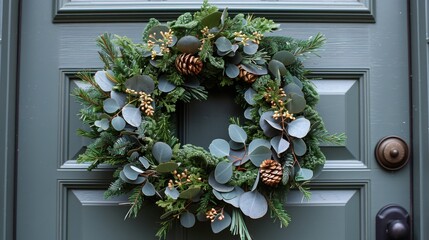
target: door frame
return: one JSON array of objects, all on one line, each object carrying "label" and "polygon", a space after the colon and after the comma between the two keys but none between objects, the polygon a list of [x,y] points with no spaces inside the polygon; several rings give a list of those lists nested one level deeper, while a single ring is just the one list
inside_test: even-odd
[{"label": "door frame", "polygon": [[[429,147],[429,95],[429,75],[428,60],[429,40],[427,36],[429,29],[429,25],[425,20],[428,16],[426,11],[429,5],[429,0],[421,1],[408,0],[409,6],[409,25],[410,29],[409,36],[410,66],[410,82],[412,131],[411,145],[413,149],[412,174],[412,185],[413,223],[414,239],[418,240],[429,239],[429,229],[424,226],[428,224],[424,219],[429,219],[429,191],[424,191],[429,189],[429,176],[425,174],[429,169]],[[16,143],[18,131],[15,123],[18,118],[16,109],[18,105],[17,98],[19,90],[18,76],[19,48],[19,6],[21,1],[11,0],[3,0],[2,33],[0,67],[1,65],[0,94],[0,209],[0,240],[15,240],[15,212],[15,198],[17,155]]]},{"label": "door frame", "polygon": [[2,25],[0,29],[2,31],[1,48],[0,71],[1,75],[0,82],[0,176],[0,240],[12,240],[14,237],[15,215],[15,193],[16,149],[16,139],[17,131],[15,121],[17,118],[16,114],[17,98],[18,62],[19,50],[18,52],[19,36],[19,1],[13,0],[3,0],[2,13]]}]

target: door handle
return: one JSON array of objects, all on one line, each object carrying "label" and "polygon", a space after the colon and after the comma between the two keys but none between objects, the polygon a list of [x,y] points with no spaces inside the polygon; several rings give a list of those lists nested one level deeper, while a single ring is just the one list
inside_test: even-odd
[{"label": "door handle", "polygon": [[396,136],[389,136],[380,140],[377,145],[375,151],[375,156],[378,162],[384,169],[389,170],[398,170],[405,166],[409,159],[409,148],[406,142],[402,139]]},{"label": "door handle", "polygon": [[391,204],[393,205],[388,205],[382,208],[378,213],[376,217],[376,240],[407,240],[411,239],[410,234],[410,227],[409,222],[410,224],[409,216],[408,212],[400,206]]}]

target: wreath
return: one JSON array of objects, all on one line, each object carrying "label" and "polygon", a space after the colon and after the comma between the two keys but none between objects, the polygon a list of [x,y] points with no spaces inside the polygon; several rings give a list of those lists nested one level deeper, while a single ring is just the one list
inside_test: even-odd
[{"label": "wreath", "polygon": [[[279,25],[268,19],[240,14],[230,17],[226,9],[222,12],[205,0],[198,12],[182,14],[174,21],[162,25],[157,19],[150,19],[144,31],[141,43],[134,43],[127,37],[104,34],[98,37],[99,54],[105,69],[96,73],[84,72],[78,74],[86,87],[75,89],[73,94],[82,105],[79,114],[82,121],[90,127],[86,130],[79,129],[77,134],[94,140],[78,158],[79,163],[91,163],[88,169],[92,170],[102,163],[114,166],[113,181],[105,193],[106,198],[114,196],[128,194],[130,207],[126,217],[136,217],[143,206],[143,201],[152,198],[156,204],[164,210],[156,236],[165,240],[168,231],[177,219],[185,229],[194,226],[196,219],[210,222],[213,232],[217,233],[229,227],[232,235],[239,235],[241,239],[252,239],[243,217],[260,218],[270,211],[270,216],[279,220],[281,226],[287,226],[290,218],[284,207],[285,197],[291,189],[299,189],[307,198],[311,195],[306,184],[324,164],[325,157],[318,145],[322,142],[341,144],[344,140],[344,134],[328,134],[315,107],[319,97],[312,82],[306,79],[308,71],[304,69],[302,58],[322,46],[325,41],[324,35],[319,34],[306,40],[298,40],[288,37],[263,35],[277,29]],[[175,135],[175,114],[178,104],[207,99],[208,91],[234,87],[236,91],[236,101],[244,109],[244,117],[230,119],[231,123],[227,129],[230,139],[214,139],[208,149],[189,144],[182,144]]]}]

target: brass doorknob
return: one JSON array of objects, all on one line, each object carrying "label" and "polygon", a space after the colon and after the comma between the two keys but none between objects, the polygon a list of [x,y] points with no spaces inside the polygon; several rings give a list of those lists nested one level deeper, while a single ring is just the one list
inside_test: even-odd
[{"label": "brass doorknob", "polygon": [[379,141],[376,147],[375,152],[376,158],[379,164],[384,168],[388,170],[399,170],[407,164],[409,157],[409,149],[407,143],[402,139],[398,137],[394,136],[390,136],[384,138]]}]

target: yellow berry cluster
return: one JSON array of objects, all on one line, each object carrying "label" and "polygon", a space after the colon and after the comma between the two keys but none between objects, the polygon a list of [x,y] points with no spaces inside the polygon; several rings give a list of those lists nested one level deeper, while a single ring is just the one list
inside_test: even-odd
[{"label": "yellow berry cluster", "polygon": [[275,90],[270,87],[269,86],[264,94],[264,96],[265,100],[271,104],[271,108],[275,110],[274,111],[273,118],[276,120],[280,118],[283,120],[291,119],[289,120],[295,120],[295,118],[291,112],[290,114],[286,108],[286,104],[283,99],[286,97],[286,94],[282,88],[280,88],[277,90]]},{"label": "yellow berry cluster", "polygon": [[140,106],[141,110],[148,116],[153,116],[154,112],[154,109],[152,105],[153,100],[151,96],[142,91],[138,92],[134,90],[130,89],[126,89],[126,93],[135,95],[139,96]]},{"label": "yellow berry cluster", "polygon": [[206,212],[206,217],[208,220],[209,218],[211,222],[213,222],[217,219],[221,221],[222,220],[224,219],[223,208],[219,210],[221,211],[219,213],[215,208],[211,208],[210,210]]},{"label": "yellow berry cluster", "polygon": [[209,29],[207,26],[205,27],[201,30],[201,32],[205,38],[211,39],[209,38],[214,38],[215,36],[214,34],[210,33]]},{"label": "yellow berry cluster", "polygon": [[157,56],[158,52],[154,50],[153,49],[155,45],[158,45],[161,53],[169,53],[170,51],[169,47],[167,47],[173,43],[173,37],[174,32],[171,29],[167,32],[160,32],[161,36],[161,37],[156,36],[156,33],[151,34],[149,35],[149,39],[147,42],[147,46],[151,49],[152,49],[151,53],[152,61]]},{"label": "yellow berry cluster", "polygon": [[254,32],[252,36],[249,36],[245,34],[241,31],[239,32],[234,32],[234,36],[240,38],[241,40],[241,44],[246,45],[249,40],[253,41],[254,43],[259,44],[261,39],[262,39],[263,35],[263,34],[256,32]]},{"label": "yellow berry cluster", "polygon": [[184,171],[180,173],[176,170],[173,171],[174,180],[170,179],[168,183],[168,187],[171,189],[172,189],[176,186],[180,187],[185,184],[191,184],[191,183],[196,180],[201,181],[203,180],[199,177],[195,178],[196,177],[192,174],[189,174],[189,173],[188,169],[184,169]]}]

